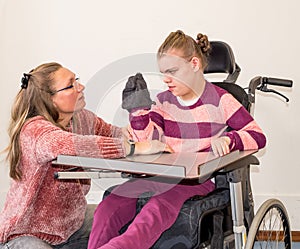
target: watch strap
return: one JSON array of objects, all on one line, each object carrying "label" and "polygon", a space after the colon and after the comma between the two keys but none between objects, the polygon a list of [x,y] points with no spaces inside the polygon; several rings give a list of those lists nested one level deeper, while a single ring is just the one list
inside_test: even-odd
[{"label": "watch strap", "polygon": [[128,142],[130,146],[130,154],[129,152],[128,156],[132,156],[134,154],[135,150],[135,142],[132,140],[128,140]]}]

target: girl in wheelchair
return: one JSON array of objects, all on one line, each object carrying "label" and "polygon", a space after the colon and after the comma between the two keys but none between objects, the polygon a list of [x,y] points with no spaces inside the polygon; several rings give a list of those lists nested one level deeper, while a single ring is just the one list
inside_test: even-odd
[{"label": "girl in wheelchair", "polygon": [[[198,34],[195,40],[181,31],[171,32],[159,49],[157,55],[158,65],[168,89],[158,94],[154,106],[142,75],[138,73],[130,77],[123,92],[123,100],[122,107],[130,112],[131,135],[134,141],[142,141],[154,139],[158,139],[166,143],[176,152],[212,152],[219,157],[235,150],[261,149],[266,145],[266,138],[261,129],[246,109],[229,93],[207,81],[203,73],[206,66],[210,50],[210,44],[206,35]],[[183,204],[186,200],[196,195],[206,195],[214,189],[214,184],[210,180],[200,184],[190,185],[165,183],[140,179],[133,179],[115,188],[110,195],[101,202],[95,211],[93,226],[89,242],[89,249],[99,248],[103,249],[138,248],[143,249],[151,247],[164,231],[168,229],[174,223]],[[153,196],[136,216],[136,204],[138,196],[145,192],[151,192]],[[123,234],[118,233],[128,222],[132,222]]]}]

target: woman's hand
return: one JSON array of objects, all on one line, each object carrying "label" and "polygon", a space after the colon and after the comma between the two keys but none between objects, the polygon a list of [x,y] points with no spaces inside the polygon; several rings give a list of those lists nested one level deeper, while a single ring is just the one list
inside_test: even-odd
[{"label": "woman's hand", "polygon": [[216,156],[222,156],[229,153],[230,151],[229,145],[230,143],[230,138],[226,136],[224,136],[213,140],[211,143],[211,147],[213,152]]},{"label": "woman's hand", "polygon": [[[141,154],[154,154],[162,152],[167,152],[171,153],[174,152],[171,147],[166,144],[161,142],[158,140],[152,140],[148,141],[136,142],[135,143],[134,155]],[[126,140],[125,145],[126,151],[126,155],[129,155],[130,153],[130,145]]]},{"label": "woman's hand", "polygon": [[122,134],[126,141],[127,140],[132,139],[132,136],[130,132],[130,125],[129,125],[125,127],[122,127]]}]

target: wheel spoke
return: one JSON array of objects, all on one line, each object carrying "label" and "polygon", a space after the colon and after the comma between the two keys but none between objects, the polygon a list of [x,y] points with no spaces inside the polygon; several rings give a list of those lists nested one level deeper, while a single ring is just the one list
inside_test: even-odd
[{"label": "wheel spoke", "polygon": [[275,248],[279,249],[284,248],[291,249],[291,240],[289,224],[287,217],[285,208],[281,202],[275,199],[267,200],[258,211],[249,230],[248,237],[251,241],[248,242],[247,238],[247,245],[246,249],[256,249],[260,248],[262,249]]}]

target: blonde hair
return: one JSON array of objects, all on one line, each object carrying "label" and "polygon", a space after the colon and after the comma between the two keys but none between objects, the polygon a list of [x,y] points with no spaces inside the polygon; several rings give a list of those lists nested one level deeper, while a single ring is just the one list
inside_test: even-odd
[{"label": "blonde hair", "polygon": [[[24,74],[22,81],[22,88],[17,95],[11,111],[11,118],[8,130],[10,141],[8,146],[5,151],[7,152],[7,159],[10,165],[10,177],[16,180],[20,180],[22,176],[22,173],[19,165],[21,157],[20,136],[21,129],[26,121],[31,118],[37,116],[42,116],[47,120],[51,122],[57,126],[61,127],[58,123],[59,114],[52,102],[51,95],[54,94],[54,89],[52,89],[54,73],[62,67],[60,64],[53,62],[43,64],[32,70],[28,74]],[[26,78],[24,85],[24,77]]]},{"label": "blonde hair", "polygon": [[199,58],[202,64],[203,71],[207,64],[207,59],[209,55],[211,48],[210,43],[207,36],[200,33],[197,36],[195,41],[191,36],[185,35],[183,31],[179,30],[175,32],[171,32],[159,48],[158,50],[157,57],[159,58],[169,51],[174,49],[180,51],[184,59],[189,60],[195,56]]}]

